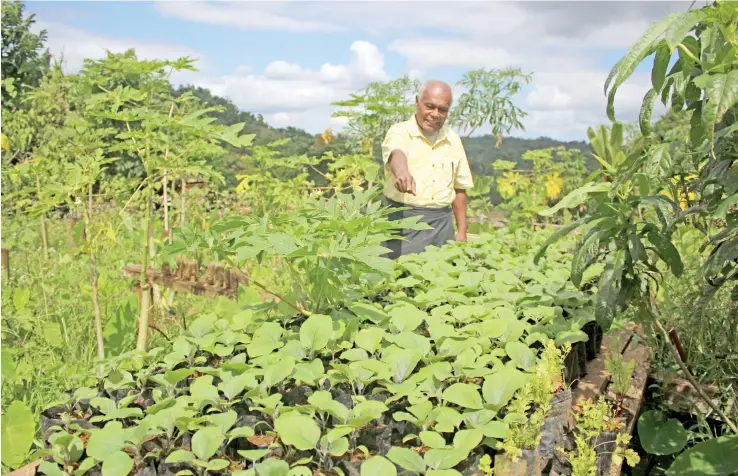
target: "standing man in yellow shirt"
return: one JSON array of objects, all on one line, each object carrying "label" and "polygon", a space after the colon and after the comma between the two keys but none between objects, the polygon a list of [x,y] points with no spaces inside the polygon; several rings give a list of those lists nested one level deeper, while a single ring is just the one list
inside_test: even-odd
[{"label": "standing man in yellow shirt", "polygon": [[[463,145],[459,136],[445,125],[452,102],[452,89],[448,84],[435,80],[424,82],[416,98],[416,113],[409,120],[393,125],[387,133],[382,145],[382,152],[387,180],[384,189],[384,198],[390,207],[406,207],[410,209],[395,211],[389,218],[396,219],[418,216],[433,229],[427,230],[400,230],[401,239],[390,240],[383,245],[392,250],[387,256],[394,259],[402,255],[421,252],[431,245],[439,247],[450,240],[467,241],[467,199],[466,190],[473,188],[473,180]],[[457,230],[454,234],[454,216]]]}]

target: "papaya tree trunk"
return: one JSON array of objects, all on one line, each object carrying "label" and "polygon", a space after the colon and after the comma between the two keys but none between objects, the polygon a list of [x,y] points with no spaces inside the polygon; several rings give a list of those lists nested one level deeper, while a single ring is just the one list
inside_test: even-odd
[{"label": "papaya tree trunk", "polygon": [[182,177],[181,189],[180,198],[180,226],[184,226],[186,222],[185,214],[186,210],[186,199],[185,195],[186,191],[186,183],[184,177]]},{"label": "papaya tree trunk", "polygon": [[[48,260],[48,243],[47,230],[45,220],[45,214],[42,213],[40,216],[40,223],[42,240],[44,252],[44,257]],[[36,183],[37,193],[40,197],[41,189],[40,184],[40,180],[38,174],[36,176]]]},{"label": "papaya tree trunk", "polygon": [[[161,290],[158,284],[153,283],[151,286],[153,294],[153,301],[156,309],[162,309],[163,307],[161,294]],[[154,236],[153,223],[150,223],[148,227],[149,231],[148,245],[149,249],[149,255],[152,261],[156,254],[156,250],[154,242]]]},{"label": "papaya tree trunk", "polygon": [[145,351],[147,347],[147,342],[151,303],[150,288],[147,277],[147,271],[149,264],[150,249],[153,244],[152,239],[153,230],[151,217],[152,213],[152,199],[151,184],[146,184],[146,197],[145,226],[146,226],[142,258],[142,268],[139,283],[141,294],[141,305],[138,323],[138,331],[136,348],[140,351]]},{"label": "papaya tree trunk", "polygon": [[98,356],[101,360],[105,358],[104,345],[104,339],[102,326],[101,311],[99,301],[99,296],[98,277],[94,247],[92,241],[91,217],[92,215],[92,185],[88,185],[88,205],[85,211],[85,232],[88,248],[89,246],[89,256],[91,271],[90,277],[91,281],[94,313],[94,322],[96,334]]},{"label": "papaya tree trunk", "polygon": [[101,316],[101,311],[99,301],[98,277],[96,263],[96,257],[94,251],[90,251],[91,281],[93,297],[94,315],[94,319],[98,351],[98,356],[101,360],[105,358],[104,343],[104,339]]},{"label": "papaya tree trunk", "polygon": [[173,237],[172,229],[170,225],[169,210],[168,180],[167,170],[164,169],[162,180],[163,194],[163,203],[164,225],[164,229],[168,239],[168,243],[172,245]]}]

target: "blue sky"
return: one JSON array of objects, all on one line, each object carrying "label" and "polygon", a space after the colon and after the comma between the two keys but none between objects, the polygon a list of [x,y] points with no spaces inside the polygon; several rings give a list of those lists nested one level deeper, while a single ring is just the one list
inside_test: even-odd
[{"label": "blue sky", "polygon": [[[454,84],[465,72],[478,67],[501,68],[513,65],[533,74],[533,82],[516,97],[516,103],[530,114],[523,120],[526,130],[512,133],[522,137],[548,136],[563,140],[586,139],[586,127],[606,122],[603,82],[611,67],[652,22],[674,11],[685,10],[691,2],[642,1],[516,2],[278,2],[274,1],[208,2],[180,1],[150,2],[110,2],[28,1],[27,10],[36,14],[37,26],[48,30],[50,48],[55,55],[64,54],[66,70],[75,71],[85,57],[101,57],[105,48],[117,51],[134,47],[141,58],[174,58],[185,54],[198,58],[199,73],[182,73],[172,80],[210,88],[214,93],[229,97],[242,109],[262,114],[271,125],[300,127],[316,134],[329,126],[340,131],[343,122],[331,118],[332,103],[373,81],[389,80],[407,73],[420,79],[439,78]],[[624,86],[615,105],[620,119],[634,120],[649,83],[648,65],[642,66]]]}]

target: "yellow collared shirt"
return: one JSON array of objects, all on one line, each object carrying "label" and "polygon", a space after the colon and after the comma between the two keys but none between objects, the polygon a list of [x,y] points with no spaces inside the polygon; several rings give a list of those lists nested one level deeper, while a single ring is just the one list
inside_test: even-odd
[{"label": "yellow collared shirt", "polygon": [[[435,143],[432,146],[419,127],[414,115],[409,120],[395,124],[389,129],[382,145],[382,153],[385,169],[386,181],[383,193],[390,199],[408,205],[424,207],[443,207],[451,205],[456,195],[455,189],[473,189],[473,180],[463,145],[459,136],[444,125],[438,133]],[[407,155],[409,171],[416,183],[416,195],[400,192],[394,187],[395,177],[389,166],[388,161],[391,151],[400,149]]]}]

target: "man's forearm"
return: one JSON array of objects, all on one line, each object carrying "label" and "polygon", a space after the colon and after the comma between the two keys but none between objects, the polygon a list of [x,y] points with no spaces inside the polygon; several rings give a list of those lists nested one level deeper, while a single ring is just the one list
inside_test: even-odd
[{"label": "man's forearm", "polygon": [[408,165],[407,158],[405,154],[402,150],[396,149],[391,152],[389,157],[388,162],[390,169],[395,177],[399,176],[403,173],[408,173]]},{"label": "man's forearm", "polygon": [[452,205],[458,232],[465,234],[467,233],[467,195],[465,190],[456,190],[456,195],[452,203]]}]

